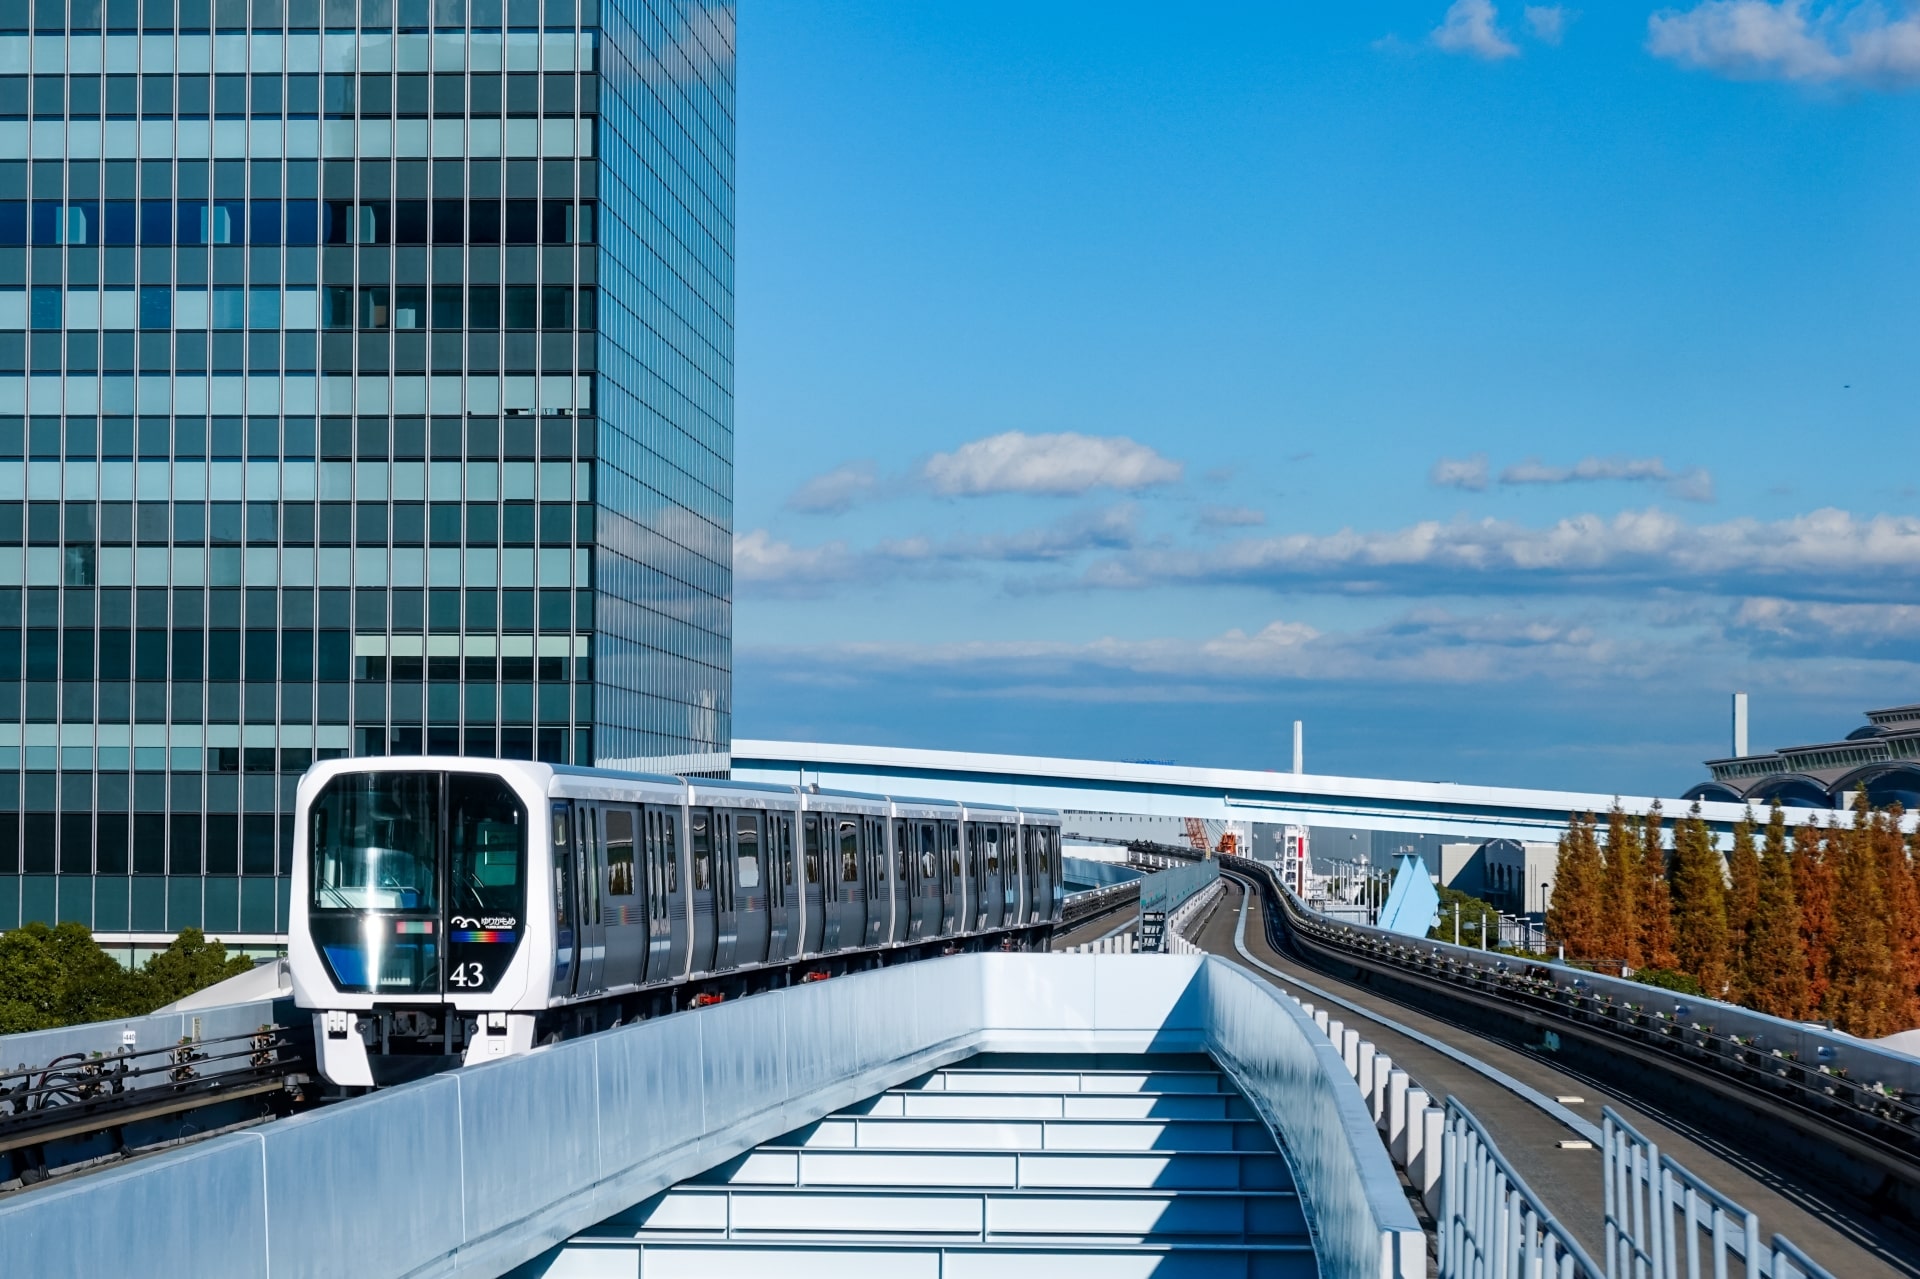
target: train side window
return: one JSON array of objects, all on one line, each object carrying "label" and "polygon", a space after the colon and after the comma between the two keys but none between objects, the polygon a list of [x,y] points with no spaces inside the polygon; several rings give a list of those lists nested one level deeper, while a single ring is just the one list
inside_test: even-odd
[{"label": "train side window", "polygon": [[958,824],[953,822],[943,822],[941,826],[942,840],[949,866],[951,882],[957,884],[962,880],[964,874]]},{"label": "train side window", "polygon": [[920,827],[920,854],[922,879],[929,885],[934,884],[938,871],[938,866],[936,850],[936,827],[931,823],[922,823]]},{"label": "train side window", "polygon": [[601,902],[605,892],[598,835],[597,810],[583,806],[576,811],[577,835],[580,841],[582,884],[585,898],[582,913],[583,923],[597,925],[601,923]]},{"label": "train side window", "polygon": [[704,812],[696,812],[691,819],[691,848],[693,860],[693,888],[697,891],[706,891],[712,888],[712,868],[710,815]]},{"label": "train side window", "polygon": [[564,931],[571,927],[572,913],[570,877],[568,871],[571,861],[569,853],[571,843],[569,815],[565,804],[556,804],[552,811],[552,856],[554,871],[555,911],[557,929]]},{"label": "train side window", "polygon": [[734,820],[731,814],[719,813],[713,815],[716,889],[717,909],[729,912],[735,908],[735,882],[732,835]]},{"label": "train side window", "polygon": [[758,815],[742,813],[735,816],[736,834],[736,845],[738,852],[738,886],[742,889],[753,889],[760,886],[760,820]]},{"label": "train side window", "polygon": [[843,819],[838,824],[842,882],[857,883],[859,879],[859,826],[855,821]]},{"label": "train side window", "polygon": [[821,879],[821,854],[819,820],[817,816],[810,814],[804,818],[802,831],[805,881],[810,884],[818,884]]},{"label": "train side window", "polygon": [[670,811],[660,813],[662,840],[662,851],[666,882],[666,891],[669,896],[677,895],[679,891],[677,846],[678,814]]},{"label": "train side window", "polygon": [[1000,870],[1000,846],[999,841],[1000,829],[996,824],[983,827],[986,850],[986,869],[989,874],[998,874]]},{"label": "train side window", "polygon": [[604,830],[609,894],[616,897],[630,897],[637,891],[634,867],[634,825],[631,811],[623,808],[611,808],[604,811]]}]

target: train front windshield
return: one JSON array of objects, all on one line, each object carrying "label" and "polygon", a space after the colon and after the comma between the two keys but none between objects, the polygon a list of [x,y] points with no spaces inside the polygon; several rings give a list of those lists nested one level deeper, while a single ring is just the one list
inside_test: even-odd
[{"label": "train front windshield", "polygon": [[524,928],[528,827],[524,807],[504,780],[484,775],[428,772],[369,772],[338,775],[315,800],[310,811],[311,890],[309,904],[312,938],[340,990],[400,996],[492,990],[512,957]]}]

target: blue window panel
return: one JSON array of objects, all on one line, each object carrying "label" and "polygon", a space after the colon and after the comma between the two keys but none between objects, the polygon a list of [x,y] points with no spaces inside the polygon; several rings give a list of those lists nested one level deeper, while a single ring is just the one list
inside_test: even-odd
[{"label": "blue window panel", "polygon": [[312,200],[296,200],[286,202],[286,230],[285,243],[291,246],[310,246],[319,243],[319,202]]},{"label": "blue window panel", "polygon": [[144,329],[164,329],[171,327],[172,293],[170,289],[162,287],[148,287],[140,290],[140,326]]},{"label": "blue window panel", "polygon": [[245,327],[246,291],[238,288],[217,288],[211,291],[211,313],[212,327],[216,329],[240,329]]},{"label": "blue window panel", "polygon": [[203,245],[207,243],[208,206],[205,201],[179,201],[178,206],[176,243],[180,245]]},{"label": "blue window panel", "polygon": [[281,243],[281,201],[272,199],[255,199],[250,204],[250,225],[248,231],[249,242],[256,245],[277,245]]},{"label": "blue window panel", "polygon": [[23,246],[26,242],[27,220],[26,205],[24,201],[0,201],[0,246]]},{"label": "blue window panel", "polygon": [[209,243],[221,245],[237,245],[246,243],[246,202],[242,200],[223,200],[214,202],[209,212]]},{"label": "blue window panel", "polygon": [[115,246],[133,245],[136,241],[137,210],[135,201],[108,201],[104,207],[104,223],[102,239],[105,244]]},{"label": "blue window panel", "polygon": [[248,327],[255,329],[277,329],[280,324],[280,309],[281,293],[278,288],[256,288],[249,291],[248,299]]},{"label": "blue window panel", "polygon": [[58,201],[34,201],[32,209],[33,244],[37,246],[49,246],[61,244],[61,231],[63,204]]},{"label": "blue window panel", "polygon": [[173,210],[171,200],[142,200],[141,205],[140,241],[142,245],[158,246],[172,244],[173,232]]},{"label": "blue window panel", "polygon": [[62,323],[62,290],[58,288],[37,287],[32,290],[31,301],[31,326],[36,329],[59,329]]}]

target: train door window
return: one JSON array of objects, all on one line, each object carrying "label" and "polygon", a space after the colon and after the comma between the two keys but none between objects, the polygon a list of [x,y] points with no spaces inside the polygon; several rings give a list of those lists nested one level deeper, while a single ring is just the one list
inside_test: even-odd
[{"label": "train door window", "polygon": [[793,821],[789,815],[771,816],[768,840],[769,856],[776,859],[779,870],[769,875],[769,896],[775,905],[783,905],[787,902],[794,877]]},{"label": "train door window", "polygon": [[950,821],[941,823],[942,846],[947,860],[950,879],[949,886],[962,882],[964,873],[963,869],[958,824]]},{"label": "train door window", "polygon": [[662,843],[662,813],[650,807],[643,810],[642,818],[645,840],[645,863],[650,918],[665,919],[666,913]]},{"label": "train door window", "polygon": [[821,847],[820,822],[817,815],[809,814],[804,817],[802,828],[804,868],[805,881],[811,885],[821,882]]},{"label": "train door window", "polygon": [[935,890],[938,878],[938,859],[936,835],[936,827],[932,822],[920,823],[919,834],[919,847],[920,871],[926,890]]},{"label": "train door window", "polygon": [[996,825],[985,825],[981,828],[984,834],[986,850],[986,869],[988,874],[997,874],[1001,871],[1000,860],[1000,827]]},{"label": "train door window", "polygon": [[859,883],[859,824],[850,819],[841,819],[838,823],[838,839],[841,868],[841,880],[846,883]]},{"label": "train door window", "polygon": [[694,810],[691,819],[691,848],[693,863],[693,887],[695,891],[710,891],[712,887],[712,844],[711,813],[705,810]]},{"label": "train door window", "polygon": [[599,851],[596,809],[582,805],[576,807],[576,836],[579,841],[582,900],[581,918],[583,923],[596,925],[601,922],[601,901],[604,891]]},{"label": "train door window", "polygon": [[608,889],[609,895],[616,897],[632,897],[637,889],[635,870],[635,835],[632,811],[624,808],[610,808],[604,811],[604,830]]},{"label": "train door window", "polygon": [[552,810],[552,851],[554,878],[556,928],[561,931],[571,929],[573,920],[572,889],[570,869],[572,861],[571,830],[568,807],[564,804],[555,804]]},{"label": "train door window", "polygon": [[719,910],[732,911],[735,907],[732,835],[733,820],[731,814],[713,813],[712,818],[714,830],[713,843],[715,858],[715,894]]},{"label": "train door window", "polygon": [[670,897],[679,894],[677,837],[678,831],[678,813],[668,810],[659,812],[660,848],[666,896]]},{"label": "train door window", "polygon": [[909,867],[915,827],[912,823],[904,819],[896,819],[892,824],[895,848],[896,872],[901,881],[908,881],[910,874]]},{"label": "train door window", "polygon": [[734,818],[736,829],[736,842],[738,861],[738,886],[745,891],[761,887],[761,866],[760,815],[753,813],[738,813]]}]

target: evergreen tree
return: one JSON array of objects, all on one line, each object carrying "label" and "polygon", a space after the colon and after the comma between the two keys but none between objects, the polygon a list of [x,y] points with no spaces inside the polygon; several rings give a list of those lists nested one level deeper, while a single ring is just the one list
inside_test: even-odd
[{"label": "evergreen tree", "polygon": [[1641,859],[1639,826],[1624,812],[1617,798],[1608,815],[1608,830],[1605,854],[1606,892],[1605,914],[1609,935],[1607,957],[1635,970],[1645,963],[1641,942],[1640,911],[1641,895]]},{"label": "evergreen tree", "polygon": [[1874,819],[1863,788],[1855,793],[1851,825],[1831,830],[1829,842],[1838,852],[1834,881],[1844,894],[1844,909],[1834,910],[1832,978],[1823,1010],[1841,1030],[1866,1038],[1876,1038],[1908,1027],[1894,1024],[1899,1014],[1898,979],[1895,972],[1885,888],[1874,848]]},{"label": "evergreen tree", "polygon": [[1560,941],[1570,959],[1590,960],[1608,957],[1610,950],[1605,914],[1605,873],[1592,814],[1574,814],[1559,842],[1559,856],[1551,902],[1545,916],[1549,937]]},{"label": "evergreen tree", "polygon": [[228,957],[223,942],[207,940],[200,929],[188,928],[181,931],[169,946],[148,960],[142,973],[152,985],[153,1006],[158,1007],[173,1002],[208,986],[249,971],[254,967],[253,961],[243,956]]},{"label": "evergreen tree", "polygon": [[1784,816],[1777,800],[1771,807],[1765,833],[1763,855],[1759,858],[1755,902],[1743,933],[1741,967],[1744,984],[1743,1002],[1758,1010],[1778,1017],[1799,1020],[1808,1013],[1808,966],[1792,862],[1788,852]]},{"label": "evergreen tree", "polygon": [[1890,1013],[1894,1031],[1920,1026],[1920,886],[1916,883],[1905,836],[1901,828],[1905,811],[1897,803],[1889,809],[1876,811],[1873,821],[1872,842],[1886,905],[1886,918],[1894,979]]},{"label": "evergreen tree", "polygon": [[1691,813],[1674,825],[1674,854],[1668,880],[1672,902],[1674,945],[1680,971],[1691,974],[1710,997],[1724,998],[1728,987],[1727,963],[1728,939],[1725,867],[1696,801]]},{"label": "evergreen tree", "polygon": [[1736,826],[1727,862],[1729,885],[1727,892],[1727,947],[1729,978],[1732,996],[1737,1002],[1747,1002],[1750,983],[1748,979],[1746,936],[1757,908],[1761,867],[1755,841],[1753,815],[1750,807],[1745,816]]},{"label": "evergreen tree", "polygon": [[1833,851],[1828,838],[1829,832],[1817,824],[1804,823],[1795,828],[1792,857],[1795,890],[1801,913],[1801,926],[1808,984],[1806,1011],[1809,1016],[1822,1015],[1832,983],[1834,932],[1834,863],[1829,859]]},{"label": "evergreen tree", "polygon": [[1679,966],[1668,876],[1668,863],[1662,828],[1662,809],[1656,801],[1641,826],[1641,858],[1637,877],[1640,883],[1640,916],[1639,921],[1643,962],[1645,966],[1672,970]]}]

